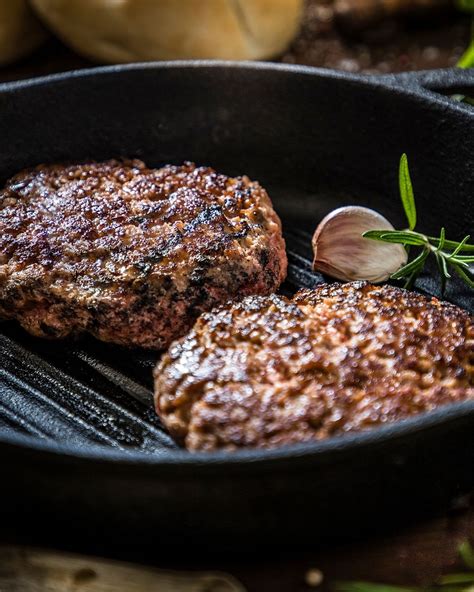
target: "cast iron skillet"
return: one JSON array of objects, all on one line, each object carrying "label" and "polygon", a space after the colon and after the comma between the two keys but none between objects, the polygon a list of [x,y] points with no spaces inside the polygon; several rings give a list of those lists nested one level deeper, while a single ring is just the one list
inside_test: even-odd
[{"label": "cast iron skillet", "polygon": [[[271,451],[250,450],[234,453],[190,454],[174,447],[149,409],[150,371],[155,357],[127,352],[86,339],[80,342],[53,343],[32,339],[12,323],[0,325],[1,378],[0,401],[1,524],[73,541],[139,544],[215,545],[219,547],[260,544],[294,545],[332,535],[350,535],[438,507],[474,485],[474,403],[460,404],[366,433]],[[448,237],[459,238],[474,230],[474,109],[448,98],[447,94],[474,91],[474,72],[450,70],[378,77],[365,77],[303,67],[253,63],[179,62],[101,68],[0,85],[0,176],[4,179],[26,166],[47,162],[126,155],[141,157],[150,165],[188,160],[211,165],[227,174],[247,174],[267,187],[283,220],[291,264],[286,292],[323,281],[309,270],[310,234],[321,217],[338,204],[359,203],[374,206],[396,224],[404,224],[397,193],[397,163],[403,150],[409,155],[419,211],[420,228],[433,234],[444,224]],[[455,282],[446,297],[472,311],[472,293]],[[421,280],[420,289],[436,294],[436,283],[429,274]]]}]

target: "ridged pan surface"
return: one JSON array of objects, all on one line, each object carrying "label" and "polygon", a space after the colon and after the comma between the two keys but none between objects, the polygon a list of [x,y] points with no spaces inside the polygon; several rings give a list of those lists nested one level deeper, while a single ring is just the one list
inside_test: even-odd
[{"label": "ridged pan surface", "polygon": [[[4,179],[27,166],[48,162],[124,156],[143,158],[149,166],[193,160],[230,175],[247,174],[266,186],[282,219],[289,261],[288,279],[280,290],[287,295],[325,280],[311,270],[311,234],[319,219],[336,206],[352,203],[373,206],[398,225],[404,222],[397,194],[397,160],[403,151],[410,155],[421,229],[433,234],[444,224],[448,236],[459,238],[474,230],[474,111],[426,88],[452,92],[474,88],[472,75],[452,72],[372,79],[309,69],[276,66],[184,63],[107,68],[0,86],[0,175]],[[148,536],[157,525],[171,538],[179,514],[191,540],[232,530],[237,540],[252,535],[267,540],[298,532],[297,524],[310,510],[322,533],[335,528],[334,514],[346,517],[357,503],[365,522],[374,522],[374,504],[386,504],[394,517],[401,507],[436,504],[474,484],[472,469],[474,457],[474,404],[468,403],[365,434],[275,451],[248,451],[235,454],[192,455],[178,449],[153,411],[151,374],[159,354],[107,345],[89,337],[59,342],[34,339],[12,322],[0,323],[0,459],[4,468],[4,499],[14,500],[14,517],[50,521],[52,511],[70,511],[70,532],[80,537],[84,516],[109,529],[117,513],[135,516],[114,529],[116,537]],[[445,297],[473,311],[472,291],[454,281]],[[439,295],[435,276],[426,272],[418,289]],[[350,505],[342,492],[350,481],[354,495]],[[398,502],[387,492],[395,481],[399,492]],[[296,496],[300,501],[297,507],[285,501]],[[431,480],[431,494],[426,494],[425,480]],[[25,492],[35,487],[34,502]],[[439,475],[450,467],[451,476]],[[80,488],[86,474],[89,484]]]}]

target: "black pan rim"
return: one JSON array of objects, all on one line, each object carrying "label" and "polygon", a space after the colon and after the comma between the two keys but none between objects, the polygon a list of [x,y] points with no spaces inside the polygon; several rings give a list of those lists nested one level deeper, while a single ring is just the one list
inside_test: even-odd
[{"label": "black pan rim", "polygon": [[201,452],[189,452],[184,449],[170,449],[164,454],[155,455],[151,453],[138,452],[132,449],[116,449],[100,445],[77,446],[45,440],[40,440],[32,436],[18,434],[12,435],[0,435],[0,446],[21,448],[25,453],[38,452],[49,455],[52,461],[58,458],[77,461],[79,463],[93,461],[97,463],[116,464],[123,466],[143,468],[173,468],[178,464],[191,470],[199,469],[238,468],[242,466],[260,471],[263,467],[274,470],[278,464],[286,471],[290,465],[286,463],[309,464],[313,461],[329,461],[344,457],[345,453],[352,452],[356,449],[360,451],[412,436],[465,419],[474,419],[474,400],[469,400],[464,402],[449,404],[429,412],[364,431],[345,434],[319,441],[290,445],[272,449],[244,449],[233,451]]},{"label": "black pan rim", "polygon": [[[463,419],[474,417],[474,400],[449,405],[430,412],[365,431],[331,438],[322,441],[299,444],[269,450],[247,449],[230,452],[207,452],[191,453],[182,449],[170,449],[164,454],[155,455],[147,453],[95,445],[84,447],[38,439],[32,436],[0,434],[0,446],[21,449],[25,452],[37,451],[48,455],[54,460],[59,457],[80,462],[100,462],[111,465],[119,464],[144,468],[159,468],[174,467],[178,464],[191,470],[224,467],[253,467],[258,470],[280,466],[286,470],[289,466],[286,461],[298,460],[306,464],[312,461],[329,459],[353,449],[363,449],[422,432]],[[469,117],[474,123],[474,109],[431,90],[433,80],[449,76],[451,69],[378,76],[347,73],[333,70],[304,66],[263,62],[234,62],[211,60],[184,60],[186,61],[148,62],[90,68],[0,84],[0,95],[18,91],[28,88],[121,73],[168,69],[213,69],[226,71],[230,69],[260,70],[280,72],[288,74],[313,76],[345,81],[349,83],[376,88],[387,92],[405,95],[416,102],[428,102]],[[466,73],[466,80],[474,85],[474,73]],[[427,88],[421,84],[426,78],[430,82]]]},{"label": "black pan rim", "polygon": [[269,71],[280,72],[288,74],[314,76],[344,81],[363,86],[386,89],[393,93],[400,94],[420,99],[425,103],[428,99],[431,104],[437,104],[456,112],[466,114],[474,119],[474,110],[468,105],[435,91],[438,81],[448,81],[450,76],[455,71],[457,79],[462,78],[466,85],[474,86],[474,73],[470,69],[452,68],[407,72],[383,75],[358,74],[330,69],[300,65],[258,61],[194,60],[176,60],[172,61],[153,61],[101,66],[74,70],[26,79],[0,83],[0,94],[38,86],[51,85],[77,79],[82,79],[119,74],[123,72],[132,72],[168,69],[193,69]]}]

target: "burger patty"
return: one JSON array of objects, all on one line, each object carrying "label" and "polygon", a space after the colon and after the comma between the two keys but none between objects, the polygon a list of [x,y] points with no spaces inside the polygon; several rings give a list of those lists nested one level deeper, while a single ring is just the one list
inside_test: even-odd
[{"label": "burger patty", "polygon": [[124,345],[160,349],[187,331],[200,313],[236,297],[272,293],[285,278],[287,263],[280,221],[265,190],[246,177],[230,178],[211,169],[191,164],[151,169],[139,160],[44,166],[22,172],[8,181],[0,196],[0,318],[17,319],[26,330],[37,336],[53,338],[88,332],[100,339]]},{"label": "burger patty", "polygon": [[453,305],[398,288],[356,282],[343,285],[335,284],[301,291],[291,300],[278,295],[246,297],[242,302],[220,308],[202,315],[188,335],[173,344],[155,370],[155,399],[157,411],[173,436],[191,450],[235,449],[245,447],[274,447],[286,444],[319,440],[338,434],[366,429],[430,410],[442,405],[474,397],[474,322],[467,312]]}]

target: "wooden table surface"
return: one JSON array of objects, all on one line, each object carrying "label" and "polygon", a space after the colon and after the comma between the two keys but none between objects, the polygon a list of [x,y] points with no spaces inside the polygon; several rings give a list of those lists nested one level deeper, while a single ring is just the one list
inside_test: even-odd
[{"label": "wooden table surface", "polygon": [[[462,571],[463,566],[459,558],[458,549],[461,542],[474,539],[474,501],[469,495],[456,501],[450,510],[438,517],[390,532],[350,542],[321,545],[315,541],[313,548],[272,550],[261,548],[234,554],[217,555],[207,551],[204,539],[198,556],[195,549],[187,550],[185,532],[182,547],[176,550],[161,550],[151,547],[113,548],[79,548],[69,541],[65,549],[61,541],[43,540],[47,533],[24,533],[19,536],[17,531],[6,533],[0,524],[0,546],[9,545],[31,547],[33,540],[35,546],[61,551],[79,553],[106,559],[154,567],[160,570],[218,572],[229,574],[238,580],[247,592],[286,592],[335,591],[337,583],[343,581],[363,581],[395,585],[420,586],[434,583],[443,574]],[[323,582],[317,586],[308,585],[308,573],[318,571],[323,575]],[[0,547],[0,577],[3,567]],[[44,588],[39,587],[35,592],[47,592]],[[214,589],[205,587],[205,592],[214,592]],[[358,533],[347,533],[354,539]],[[93,545],[94,533],[90,532],[91,540]],[[82,592],[87,592],[87,588],[81,588]],[[130,592],[125,587],[122,592]]]},{"label": "wooden table surface", "polygon": [[[264,549],[254,556],[235,558],[216,558],[203,552],[199,559],[192,559],[183,551],[178,558],[158,557],[151,562],[159,568],[222,570],[230,573],[243,583],[248,592],[302,592],[314,589],[331,590],[335,581],[360,579],[393,584],[420,584],[434,581],[440,574],[459,565],[457,549],[460,542],[469,538],[474,539],[474,505],[470,499],[464,499],[443,516],[399,531],[348,544],[330,545],[296,552],[266,553]],[[0,81],[12,80],[94,65],[71,52],[55,41],[51,41],[33,57],[17,65],[0,69]],[[310,569],[322,571],[324,582],[317,588],[309,586],[306,581]],[[142,559],[140,551],[123,552],[121,559],[138,561]],[[8,537],[1,536],[1,542],[9,542]],[[350,533],[354,539],[358,533]]]}]

